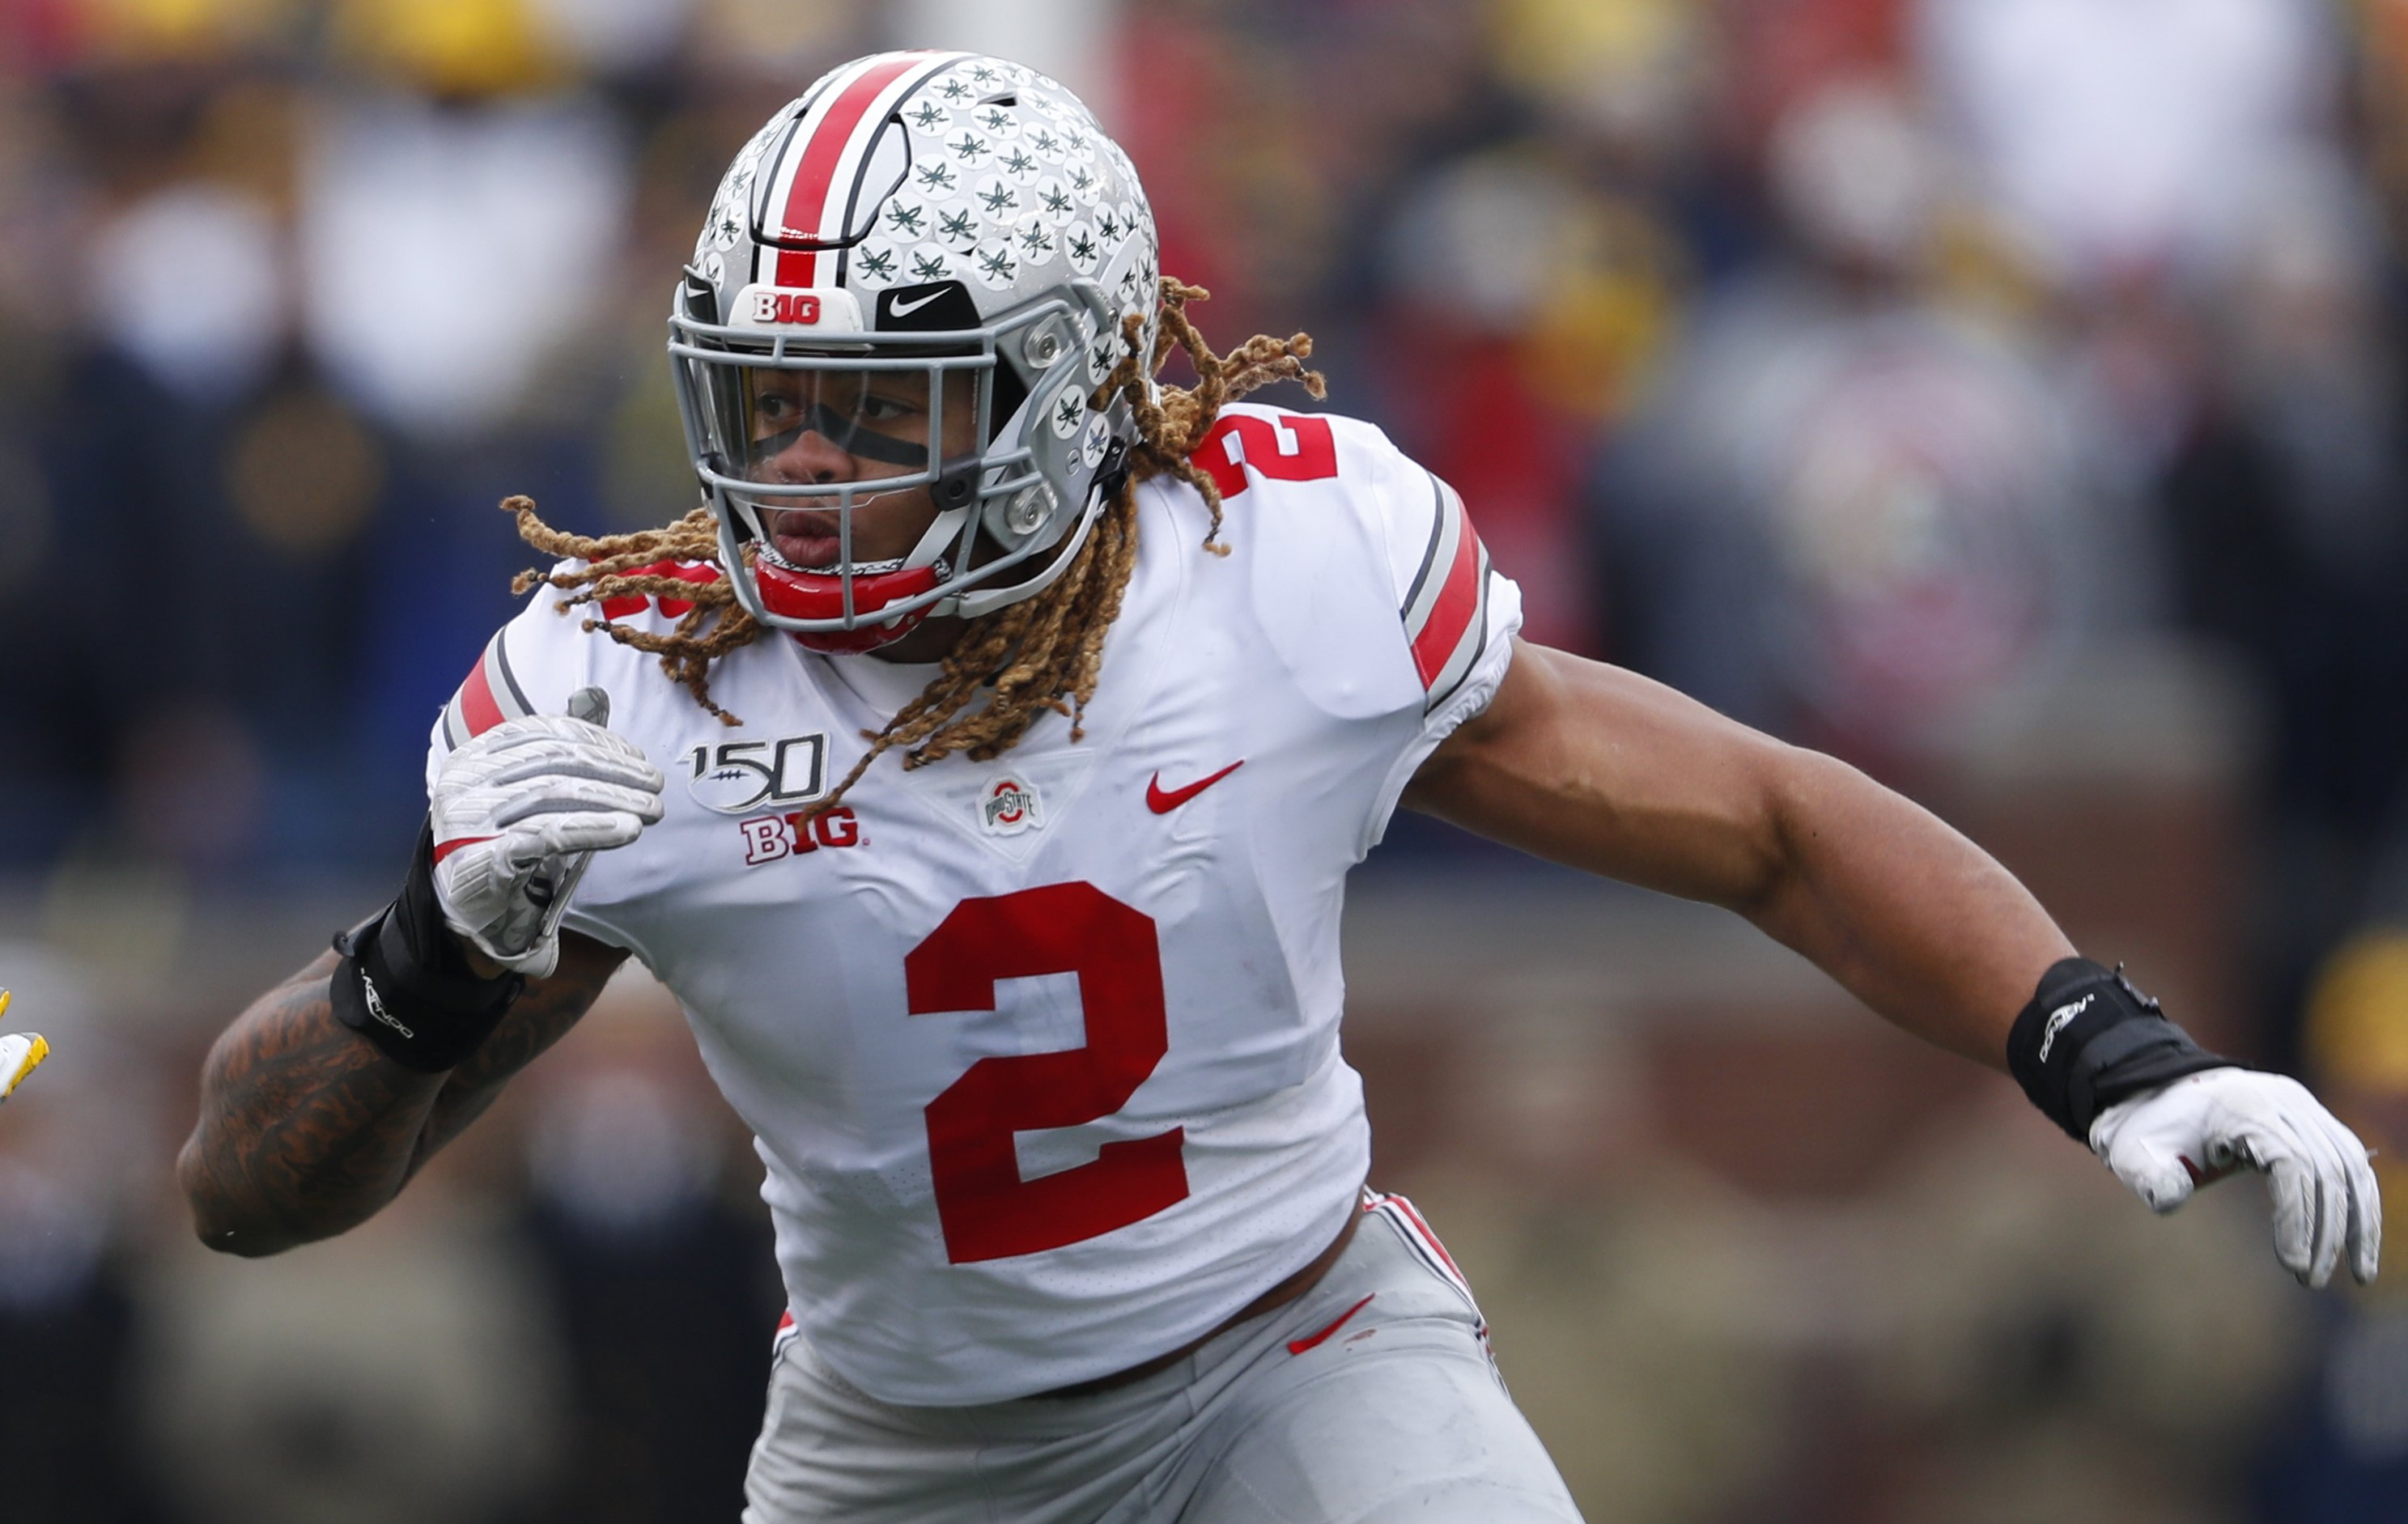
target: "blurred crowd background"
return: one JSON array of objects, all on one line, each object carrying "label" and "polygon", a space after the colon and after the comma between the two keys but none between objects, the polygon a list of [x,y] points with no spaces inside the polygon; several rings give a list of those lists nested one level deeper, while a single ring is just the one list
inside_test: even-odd
[{"label": "blurred crowd background", "polygon": [[[725,161],[766,115],[834,61],[896,43],[982,47],[1054,72],[1093,102],[1147,179],[1169,270],[1210,288],[1209,336],[1311,330],[1338,410],[1371,418],[1460,489],[1539,639],[1656,674],[1742,720],[1848,756],[1974,833],[2214,1045],[2309,1077],[2382,1150],[2387,1189],[2408,1143],[2408,2],[2372,0],[6,0],[0,42],[0,976],[60,1055],[0,1121],[0,1519],[98,1524],[732,1519],[779,1301],[747,1142],[706,1087],[671,1001],[631,979],[384,1217],[344,1240],[254,1264],[197,1250],[167,1175],[205,1045],[242,1002],[389,894],[420,814],[425,735],[529,561],[494,505],[518,491],[580,530],[659,523],[694,501],[661,353],[667,293]],[[1507,1376],[1598,1520],[2370,1522],[2408,1517],[2408,1279],[2310,1298],[2274,1269],[2253,1183],[2157,1223],[1997,1078],[1914,1048],[1728,917],[1586,884],[1408,822],[1357,878],[1348,1051],[1370,1082],[1382,1186],[1418,1193],[1484,1292]]]}]

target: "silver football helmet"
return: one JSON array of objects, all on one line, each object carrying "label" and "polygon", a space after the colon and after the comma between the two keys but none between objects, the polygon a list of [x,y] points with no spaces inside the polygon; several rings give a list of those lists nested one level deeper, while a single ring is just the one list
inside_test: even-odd
[{"label": "silver football helmet", "polygon": [[[729,166],[673,302],[668,349],[692,460],[718,521],[721,562],[750,615],[822,651],[867,651],[898,639],[931,614],[980,615],[1041,590],[1076,554],[1137,432],[1125,398],[1092,410],[1088,399],[1127,352],[1123,319],[1140,316],[1141,352],[1150,353],[1157,324],[1157,240],[1153,216],[1129,159],[1068,90],[1022,65],[968,53],[896,51],[838,66],[770,118]],[[926,493],[935,521],[899,558],[855,560],[855,516],[882,499]],[[813,479],[770,461],[813,432],[852,465]],[[801,540],[826,549],[800,565],[770,524],[797,510],[825,528]],[[903,408],[880,395],[925,386]]]}]

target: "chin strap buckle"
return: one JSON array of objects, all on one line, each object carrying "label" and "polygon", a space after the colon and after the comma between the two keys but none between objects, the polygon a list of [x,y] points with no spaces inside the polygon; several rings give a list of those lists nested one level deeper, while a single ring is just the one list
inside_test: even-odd
[{"label": "chin strap buckle", "polygon": [[1115,437],[1111,440],[1103,460],[1099,463],[1095,480],[1095,490],[1108,501],[1117,496],[1125,483],[1128,473],[1127,458],[1129,452],[1128,441]]}]

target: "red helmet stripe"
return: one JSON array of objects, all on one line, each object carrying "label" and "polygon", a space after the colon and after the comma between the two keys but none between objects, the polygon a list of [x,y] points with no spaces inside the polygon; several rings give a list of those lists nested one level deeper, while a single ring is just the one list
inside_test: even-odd
[{"label": "red helmet stripe", "polygon": [[[781,222],[785,230],[821,234],[827,197],[837,171],[857,135],[866,140],[876,134],[883,115],[872,115],[872,105],[897,78],[939,55],[921,52],[889,56],[870,63],[838,93],[811,134],[789,185]],[[778,286],[808,288],[818,285],[819,253],[782,248],[778,254],[775,281]],[[861,132],[867,117],[869,130]]]}]

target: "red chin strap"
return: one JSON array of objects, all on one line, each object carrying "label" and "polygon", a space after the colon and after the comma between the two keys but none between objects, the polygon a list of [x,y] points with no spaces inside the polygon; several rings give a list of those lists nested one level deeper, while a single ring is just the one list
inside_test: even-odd
[{"label": "red chin strap", "polygon": [[[844,578],[833,573],[796,571],[763,557],[754,561],[752,568],[760,599],[766,611],[788,618],[838,620],[844,616]],[[924,607],[879,624],[861,625],[851,630],[791,631],[793,639],[808,650],[833,654],[866,653],[892,644],[922,625],[929,611]],[[888,605],[931,590],[938,585],[938,568],[934,565],[853,577],[855,618],[867,618]]]}]

